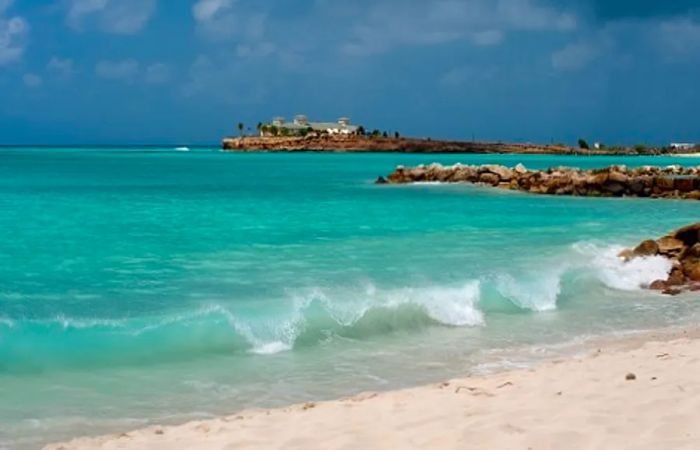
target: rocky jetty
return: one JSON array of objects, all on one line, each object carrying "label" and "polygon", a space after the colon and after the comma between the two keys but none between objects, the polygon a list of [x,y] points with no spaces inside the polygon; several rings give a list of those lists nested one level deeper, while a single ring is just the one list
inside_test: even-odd
[{"label": "rocky jetty", "polygon": [[644,257],[661,256],[669,259],[672,263],[672,269],[667,279],[657,280],[650,284],[649,289],[657,290],[670,295],[676,295],[686,291],[700,291],[700,222],[682,228],[656,240],[646,240],[633,249],[624,250],[619,256],[626,261]]},{"label": "rocky jetty", "polygon": [[564,167],[552,168],[545,170],[530,170],[521,164],[513,168],[497,165],[468,166],[459,164],[451,166],[434,164],[409,168],[400,166],[386,178],[380,177],[376,183],[401,184],[423,182],[468,183],[485,185],[503,189],[522,191],[535,194],[601,197],[651,197],[655,198],[700,199],[700,167],[669,166],[664,168],[649,166],[630,168],[618,165],[600,169],[584,170]]}]

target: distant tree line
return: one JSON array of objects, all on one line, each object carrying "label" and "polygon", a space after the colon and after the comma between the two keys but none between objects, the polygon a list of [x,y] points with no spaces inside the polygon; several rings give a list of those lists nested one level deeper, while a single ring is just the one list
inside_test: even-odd
[{"label": "distant tree line", "polygon": [[[279,127],[275,125],[258,122],[256,126],[259,135],[281,137],[305,137],[312,133],[327,134],[326,130],[314,130],[310,127],[296,129],[292,129],[284,127]],[[388,138],[392,136],[397,139],[402,135],[397,131],[392,133],[375,129],[370,132],[364,126],[360,125],[357,129],[355,134],[361,136],[372,138],[377,138],[379,137]],[[246,125],[242,122],[238,122],[236,127],[241,138],[245,135]],[[250,133],[252,131],[249,126],[246,130]]]}]

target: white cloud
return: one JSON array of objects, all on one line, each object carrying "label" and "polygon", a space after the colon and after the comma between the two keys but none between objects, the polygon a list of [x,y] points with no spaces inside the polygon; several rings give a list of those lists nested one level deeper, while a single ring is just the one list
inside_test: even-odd
[{"label": "white cloud", "polygon": [[551,61],[553,67],[558,70],[567,71],[574,71],[582,69],[599,57],[600,51],[596,46],[589,42],[577,42],[568,45],[552,54]]},{"label": "white cloud", "polygon": [[267,15],[258,3],[251,9],[249,4],[238,7],[237,0],[199,0],[192,7],[192,13],[198,32],[209,39],[222,41],[235,38],[245,41],[260,41],[265,34]]},{"label": "white cloud", "polygon": [[502,23],[510,24],[514,29],[533,30],[547,30],[570,31],[576,28],[577,24],[576,18],[570,13],[558,11],[550,7],[544,6],[532,0],[501,0],[497,2],[497,14]]},{"label": "white cloud", "polygon": [[12,0],[0,0],[0,66],[14,62],[20,59],[23,55],[26,43],[26,39],[29,32],[29,27],[27,21],[21,16],[5,17],[6,12],[12,4]]},{"label": "white cloud", "polygon": [[72,28],[80,30],[84,28],[87,23],[95,23],[103,32],[118,34],[135,34],[142,30],[154,14],[157,6],[157,0],[70,0],[67,18],[67,22]]},{"label": "white cloud", "polygon": [[192,12],[195,19],[198,23],[209,22],[213,20],[223,12],[230,9],[233,3],[233,0],[199,0],[192,6]]},{"label": "white cloud", "polygon": [[47,70],[52,73],[56,74],[61,77],[66,78],[70,77],[75,74],[76,71],[73,60],[69,58],[63,58],[55,56],[48,61],[47,66]]},{"label": "white cloud", "polygon": [[165,83],[169,81],[171,77],[171,70],[169,66],[163,63],[154,63],[145,68],[144,81],[150,84],[161,84]]},{"label": "white cloud", "polygon": [[180,91],[184,97],[203,97],[217,104],[232,105],[251,104],[260,103],[268,94],[268,85],[260,80],[258,76],[251,76],[246,67],[229,58],[214,59],[205,55],[198,55],[191,65],[187,74],[187,79]]},{"label": "white cloud", "polygon": [[434,45],[464,40],[480,46],[496,45],[502,42],[509,31],[554,31],[563,32],[575,29],[577,21],[572,14],[541,4],[536,0],[442,0],[434,2],[415,2],[407,3],[396,0],[383,0],[375,3],[352,29],[350,38],[342,47],[347,54],[363,55],[386,52],[398,47],[420,45]]},{"label": "white cloud", "polygon": [[43,83],[43,79],[39,76],[35,74],[31,73],[28,73],[23,76],[22,80],[25,85],[26,86],[30,88],[36,88],[40,87]]},{"label": "white cloud", "polygon": [[273,54],[278,50],[275,44],[268,42],[262,42],[258,44],[240,44],[236,46],[236,55],[240,58],[267,57]]},{"label": "white cloud", "polygon": [[127,60],[115,61],[101,61],[96,64],[95,73],[100,77],[109,80],[134,81],[140,72],[140,66],[138,62],[132,59],[125,59]]},{"label": "white cloud", "polygon": [[700,24],[687,17],[680,17],[662,22],[658,26],[656,32],[658,42],[667,59],[674,61],[681,61],[685,60],[689,57],[696,57],[700,51]]},{"label": "white cloud", "polygon": [[486,30],[471,34],[471,40],[477,45],[481,46],[485,46],[498,45],[503,41],[504,37],[504,33],[499,30]]},{"label": "white cloud", "polygon": [[469,85],[478,86],[495,76],[496,72],[493,67],[485,67],[481,66],[477,67],[469,66],[461,66],[452,69],[443,74],[438,81],[441,86],[448,88],[462,88]]}]

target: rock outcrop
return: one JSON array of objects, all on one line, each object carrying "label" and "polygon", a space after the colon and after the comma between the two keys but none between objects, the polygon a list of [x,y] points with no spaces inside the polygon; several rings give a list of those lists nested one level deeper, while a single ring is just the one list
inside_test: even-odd
[{"label": "rock outcrop", "polygon": [[564,167],[552,168],[545,170],[529,170],[520,164],[513,168],[495,165],[471,166],[458,164],[453,166],[443,166],[439,164],[409,168],[400,166],[386,178],[380,177],[377,183],[403,184],[421,182],[472,183],[538,194],[601,197],[638,197],[700,199],[700,166],[687,168],[679,166],[660,167],[648,166],[633,169],[618,165],[600,169],[584,170]]},{"label": "rock outcrop", "polygon": [[546,145],[523,143],[480,142],[470,141],[454,141],[401,137],[393,137],[349,135],[321,135],[311,134],[304,137],[296,136],[282,136],[268,137],[250,136],[225,138],[222,142],[222,148],[229,151],[240,152],[257,151],[278,152],[371,152],[426,153],[467,153],[479,154],[502,153],[535,154],[598,155],[635,155],[644,154],[651,155],[674,152],[674,149],[641,148],[580,149],[563,145]]},{"label": "rock outcrop", "polygon": [[676,295],[686,291],[700,291],[700,222],[682,228],[656,240],[646,240],[633,249],[624,250],[619,256],[627,261],[637,258],[656,256],[662,256],[672,261],[672,269],[667,279],[653,281],[648,288],[671,295]]},{"label": "rock outcrop", "polygon": [[223,150],[242,152],[255,151],[278,152],[386,152],[409,153],[469,153],[478,154],[491,153],[558,154],[590,154],[595,151],[578,149],[564,146],[548,145],[453,141],[411,138],[375,137],[348,135],[309,135],[305,137],[290,136],[286,137],[262,137],[250,136],[235,138],[227,138],[222,141]]}]

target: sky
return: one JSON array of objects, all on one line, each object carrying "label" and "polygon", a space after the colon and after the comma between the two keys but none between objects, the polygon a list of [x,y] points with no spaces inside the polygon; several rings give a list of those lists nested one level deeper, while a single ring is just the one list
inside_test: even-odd
[{"label": "sky", "polygon": [[235,134],[238,121],[252,127],[275,116],[307,115],[313,120],[331,120],[347,115],[357,124],[417,137],[574,144],[578,138],[624,145],[700,142],[700,0],[63,0],[0,0],[0,144],[216,144],[224,135]]}]

